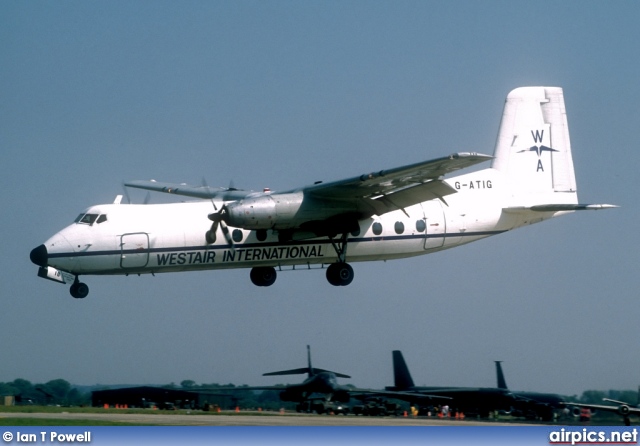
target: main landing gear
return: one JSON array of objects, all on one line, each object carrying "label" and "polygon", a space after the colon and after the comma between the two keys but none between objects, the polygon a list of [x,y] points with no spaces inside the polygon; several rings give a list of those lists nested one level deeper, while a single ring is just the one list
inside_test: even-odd
[{"label": "main landing gear", "polygon": [[[340,239],[336,241],[333,237],[330,237],[332,245],[338,256],[338,262],[329,265],[326,272],[326,277],[329,283],[334,286],[344,286],[348,285],[353,281],[354,275],[353,269],[346,261],[347,233],[341,235]],[[275,268],[271,267],[253,267],[250,272],[250,278],[252,283],[257,286],[266,287],[273,285],[276,281],[277,275]]]},{"label": "main landing gear", "polygon": [[348,285],[353,281],[354,275],[353,268],[346,262],[347,240],[347,233],[343,233],[338,241],[334,241],[334,237],[330,237],[332,245],[338,256],[338,262],[329,265],[326,272],[326,276],[329,283],[334,286],[344,286]]},{"label": "main landing gear", "polygon": [[354,272],[352,267],[348,263],[344,262],[332,263],[327,269],[326,274],[327,279],[331,285],[338,286],[344,286],[349,285],[352,281],[354,277]]},{"label": "main landing gear", "polygon": [[250,278],[253,284],[257,286],[265,287],[270,286],[276,281],[277,275],[275,268],[271,267],[255,267],[251,269]]},{"label": "main landing gear", "polygon": [[72,297],[79,299],[85,298],[89,293],[89,287],[85,283],[79,282],[77,276],[74,282],[70,288],[70,293]]}]

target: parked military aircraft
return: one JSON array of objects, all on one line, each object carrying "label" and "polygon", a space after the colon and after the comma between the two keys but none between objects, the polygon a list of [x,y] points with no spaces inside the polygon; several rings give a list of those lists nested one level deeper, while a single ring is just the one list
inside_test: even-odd
[{"label": "parked military aircraft", "polygon": [[[85,298],[89,287],[78,279],[82,275],[122,275],[230,268],[251,268],[250,279],[257,286],[270,286],[276,281],[277,270],[314,267],[325,268],[329,283],[336,286],[349,285],[355,276],[350,262],[397,259],[440,251],[579,210],[591,210],[616,207],[604,204],[579,204],[563,92],[559,87],[523,87],[511,91],[507,97],[493,157],[485,154],[464,152],[400,167],[376,171],[337,181],[321,182],[280,192],[265,190],[260,192],[148,181],[130,181],[126,186],[196,198],[200,200],[180,203],[135,205],[122,203],[120,195],[113,204],[92,206],[82,212],[74,222],[31,251],[30,258],[39,267],[38,276],[71,285],[70,292],[74,298]],[[444,179],[445,175],[493,159],[490,168]]]},{"label": "parked military aircraft", "polygon": [[639,386],[637,403],[635,406],[629,403],[606,398],[602,400],[616,404],[615,406],[609,405],[584,404],[580,403],[568,402],[565,404],[568,406],[573,406],[591,409],[594,411],[606,411],[616,413],[622,416],[625,426],[630,426],[631,424],[630,415],[635,415],[640,416],[640,388]]},{"label": "parked military aircraft", "polygon": [[447,404],[459,410],[468,415],[474,414],[486,419],[493,411],[510,411],[513,404],[517,401],[513,394],[506,389],[496,388],[461,387],[449,387],[415,386],[415,385],[401,351],[397,350],[392,352],[394,377],[394,386],[384,387],[389,391],[397,391],[406,394],[414,393],[414,402],[424,405],[420,398],[422,394],[452,398]]},{"label": "parked military aircraft", "polygon": [[[559,394],[519,391],[509,391],[516,398],[512,406],[511,415],[519,417],[534,418],[539,418],[546,421],[554,420],[554,409],[562,409],[565,405],[565,398]],[[502,361],[495,361],[497,378],[497,387],[501,389],[508,390],[501,364]]]},{"label": "parked military aircraft", "polygon": [[[262,376],[274,376],[307,374],[307,378],[301,383],[282,386],[248,386],[228,388],[222,387],[211,389],[216,391],[239,390],[273,390],[280,391],[280,400],[290,402],[297,402],[297,411],[313,411],[321,413],[334,402],[348,403],[352,396],[362,400],[368,397],[383,397],[401,399],[407,396],[401,392],[392,392],[380,390],[362,389],[351,386],[343,386],[337,383],[337,377],[350,378],[349,375],[313,367],[311,363],[310,345],[307,345],[307,351],[308,363],[307,367],[266,373]],[[424,395],[424,399],[448,400],[449,398],[437,396]]]}]

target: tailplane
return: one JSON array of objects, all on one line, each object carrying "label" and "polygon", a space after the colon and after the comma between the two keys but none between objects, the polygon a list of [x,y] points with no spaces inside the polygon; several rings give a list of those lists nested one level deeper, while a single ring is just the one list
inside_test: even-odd
[{"label": "tailplane", "polygon": [[302,374],[307,374],[309,378],[320,373],[326,372],[331,373],[338,377],[346,378],[350,378],[350,376],[345,374],[340,373],[318,368],[312,368],[311,358],[310,347],[311,346],[307,345],[307,349],[308,363],[307,367],[280,371],[265,373],[264,372],[263,376],[293,375]]},{"label": "tailplane", "polygon": [[544,212],[551,212],[600,209],[617,206],[578,204],[577,189],[563,91],[560,87],[521,87],[510,92],[506,100],[495,149],[492,168],[504,174],[508,182],[510,201],[507,209],[526,209]]}]

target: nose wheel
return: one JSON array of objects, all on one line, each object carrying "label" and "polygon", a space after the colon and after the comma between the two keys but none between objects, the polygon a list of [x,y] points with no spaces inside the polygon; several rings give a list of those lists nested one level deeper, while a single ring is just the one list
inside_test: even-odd
[{"label": "nose wheel", "polygon": [[76,281],[71,285],[70,289],[70,293],[72,297],[79,299],[85,298],[89,293],[89,288],[85,283],[79,282],[76,277]]}]

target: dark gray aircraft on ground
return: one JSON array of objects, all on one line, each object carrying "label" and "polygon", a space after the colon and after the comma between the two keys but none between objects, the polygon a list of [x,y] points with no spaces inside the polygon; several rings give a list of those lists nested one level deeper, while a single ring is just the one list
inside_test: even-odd
[{"label": "dark gray aircraft on ground", "polygon": [[617,413],[622,416],[625,426],[630,426],[631,424],[630,415],[640,416],[640,388],[639,386],[637,403],[635,406],[629,403],[615,400],[607,398],[603,398],[603,401],[611,402],[616,404],[615,406],[609,405],[581,404],[583,403],[566,402],[566,405],[591,409],[594,412],[599,410]]},{"label": "dark gray aircraft on ground", "polygon": [[[511,412],[512,416],[539,419],[549,421],[554,418],[554,410],[565,408],[565,398],[558,394],[521,391],[510,391],[515,398]],[[495,361],[496,366],[497,384],[498,388],[508,390],[501,364],[502,361]]]},{"label": "dark gray aircraft on ground", "polygon": [[476,415],[486,419],[492,411],[510,411],[516,399],[509,389],[469,387],[428,387],[415,385],[401,351],[397,350],[392,352],[394,377],[394,386],[386,386],[385,390],[400,392],[404,394],[413,394],[414,398],[412,402],[424,407],[426,402],[421,399],[424,394],[447,397],[452,399],[447,403],[451,408],[462,412],[466,415]]},{"label": "dark gray aircraft on ground", "polygon": [[[311,361],[310,346],[307,344],[307,351],[308,363],[307,367],[266,373],[262,376],[273,376],[307,374],[307,378],[302,383],[276,386],[248,386],[229,388],[217,388],[212,390],[271,390],[280,391],[280,397],[282,401],[298,403],[296,409],[300,412],[314,412],[322,413],[334,407],[333,403],[348,403],[352,397],[362,400],[369,398],[391,398],[405,400],[413,396],[402,392],[356,388],[351,386],[343,386],[337,383],[337,377],[350,378],[349,375],[313,367]],[[425,401],[435,399],[441,401],[450,399],[445,396],[434,396],[425,394],[421,396]]]}]

